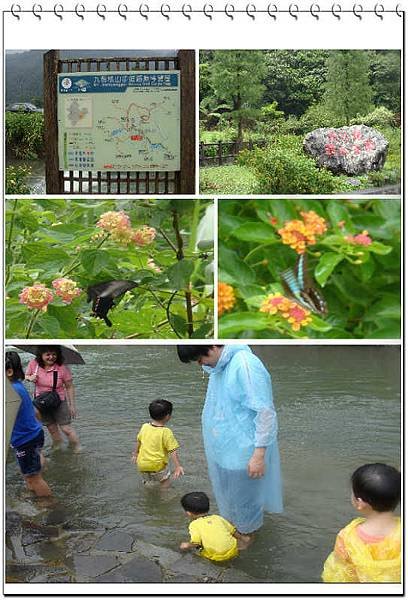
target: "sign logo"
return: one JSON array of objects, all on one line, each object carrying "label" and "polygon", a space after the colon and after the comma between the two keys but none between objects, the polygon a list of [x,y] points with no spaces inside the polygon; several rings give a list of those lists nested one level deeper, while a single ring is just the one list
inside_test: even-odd
[{"label": "sign logo", "polygon": [[62,79],[61,84],[64,89],[70,89],[72,85],[72,80],[68,77],[66,77]]}]

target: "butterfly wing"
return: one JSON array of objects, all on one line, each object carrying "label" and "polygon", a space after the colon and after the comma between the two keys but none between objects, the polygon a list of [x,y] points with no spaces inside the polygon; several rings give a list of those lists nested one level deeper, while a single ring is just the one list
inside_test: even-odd
[{"label": "butterfly wing", "polygon": [[307,259],[305,253],[298,256],[294,269],[288,269],[282,272],[281,277],[283,286],[287,294],[304,307],[315,313],[322,314],[327,314],[327,305],[321,293],[317,290],[312,281],[307,266]]},{"label": "butterfly wing", "polygon": [[88,296],[86,301],[90,302],[92,299],[92,314],[97,317],[102,318],[105,322],[107,326],[111,327],[112,323],[107,316],[108,311],[114,306],[114,299],[118,297],[127,291],[139,285],[136,282],[128,280],[111,280],[113,281],[104,282],[90,286],[87,289]]}]

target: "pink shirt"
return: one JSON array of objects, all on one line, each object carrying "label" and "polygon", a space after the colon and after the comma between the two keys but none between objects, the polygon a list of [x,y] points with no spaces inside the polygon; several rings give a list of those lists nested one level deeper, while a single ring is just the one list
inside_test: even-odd
[{"label": "pink shirt", "polygon": [[54,364],[52,367],[40,368],[35,358],[29,362],[26,371],[26,375],[30,376],[37,372],[36,371],[38,366],[37,379],[35,386],[35,395],[37,395],[47,391],[51,391],[53,386],[53,372],[57,371],[58,374],[56,390],[60,396],[62,401],[66,399],[65,388],[65,383],[72,381],[72,374],[70,370],[67,366]]}]

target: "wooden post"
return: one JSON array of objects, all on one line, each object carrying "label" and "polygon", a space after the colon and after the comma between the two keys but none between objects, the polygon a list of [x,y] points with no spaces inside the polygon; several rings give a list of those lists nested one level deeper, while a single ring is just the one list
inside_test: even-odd
[{"label": "wooden post", "polygon": [[195,194],[196,155],[196,144],[195,101],[196,97],[195,84],[195,54],[194,50],[180,50],[178,54],[181,84],[181,121],[180,130],[181,142],[180,191],[177,193],[186,194]]},{"label": "wooden post", "polygon": [[220,167],[222,164],[222,143],[220,140],[218,143],[218,163]]},{"label": "wooden post", "polygon": [[57,81],[58,69],[59,51],[55,50],[51,50],[44,54],[43,64],[44,82],[44,132],[45,154],[45,168],[46,190],[46,194],[63,193],[63,171],[59,171],[58,154],[58,129],[57,106]]}]

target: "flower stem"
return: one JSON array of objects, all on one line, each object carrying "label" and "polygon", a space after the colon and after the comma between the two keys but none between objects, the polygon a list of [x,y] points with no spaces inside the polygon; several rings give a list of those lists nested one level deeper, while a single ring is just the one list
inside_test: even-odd
[{"label": "flower stem", "polygon": [[41,312],[41,309],[37,309],[33,314],[30,320],[28,325],[27,330],[24,337],[27,339],[29,338],[32,331],[34,325],[37,319],[37,318]]}]

